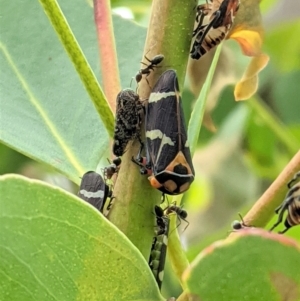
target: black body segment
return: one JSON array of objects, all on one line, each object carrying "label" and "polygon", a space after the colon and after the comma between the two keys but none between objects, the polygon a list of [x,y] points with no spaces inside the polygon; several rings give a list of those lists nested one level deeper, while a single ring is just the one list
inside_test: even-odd
[{"label": "black body segment", "polygon": [[106,199],[109,195],[109,188],[106,184],[101,176],[97,173],[93,171],[88,171],[83,175],[78,194],[79,197],[92,205],[96,208],[102,213],[103,213],[103,209]]},{"label": "black body segment", "polygon": [[152,175],[149,179],[152,186],[167,194],[174,195],[182,193],[187,190],[194,179],[194,170],[189,147],[187,141],[187,134],[176,72],[173,70],[167,70],[160,76],[151,93],[148,102],[145,106],[146,112],[145,122],[146,138],[146,168],[152,170]]},{"label": "black body segment", "polygon": [[206,4],[204,4],[197,6],[197,12],[195,26],[193,33],[194,38],[192,42],[191,57],[192,58],[197,60],[207,52],[219,44],[223,41],[230,30],[232,26],[235,16],[239,8],[240,0],[208,0]]},{"label": "black body segment", "polygon": [[168,216],[165,216],[163,210],[159,206],[155,206],[156,222],[157,229],[156,231],[156,235],[154,236],[149,259],[149,265],[157,282],[159,289],[161,289],[164,274],[164,270],[167,251],[168,238],[169,226],[169,220]]},{"label": "black body segment", "polygon": [[291,227],[295,226],[300,225],[300,172],[298,172],[288,184],[289,190],[283,202],[275,211],[278,215],[278,219],[276,223],[272,227],[270,230],[271,231],[281,223],[284,217],[284,213],[287,211],[286,218],[284,222],[285,228],[283,231],[279,231],[278,233],[282,234],[289,230]]},{"label": "black body segment", "polygon": [[126,150],[126,146],[130,140],[139,139],[140,141],[140,126],[142,121],[143,111],[143,107],[142,103],[139,98],[138,94],[131,89],[124,89],[119,93],[117,97],[116,112],[115,124],[113,150],[114,155],[118,157],[123,155]]}]

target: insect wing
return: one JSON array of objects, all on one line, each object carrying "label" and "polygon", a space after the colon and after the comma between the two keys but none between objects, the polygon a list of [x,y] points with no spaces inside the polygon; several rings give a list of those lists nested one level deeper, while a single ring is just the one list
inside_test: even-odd
[{"label": "insect wing", "polygon": [[[182,151],[188,162],[191,163],[191,157],[189,148],[187,144],[187,134],[181,102],[181,100],[176,73],[174,70],[169,70],[162,74],[153,89],[146,107],[146,125],[147,153],[151,159],[152,165],[153,173],[157,174],[165,170],[168,165],[174,160],[179,151]],[[192,173],[195,173],[191,164]]]},{"label": "insect wing", "polygon": [[79,197],[89,203],[95,207],[101,212],[103,211],[103,207],[108,194],[109,189],[107,185],[105,183],[102,177],[97,173],[93,171],[89,171],[83,175],[78,194]]},{"label": "insect wing", "polygon": [[[234,18],[239,8],[240,0],[223,0],[220,5],[215,0],[211,3],[204,5],[200,5],[197,9],[198,13],[197,13],[196,22],[197,25],[193,32],[194,37],[191,53],[191,57],[194,59],[198,59],[210,50],[222,42],[228,33],[233,24]],[[197,20],[201,20],[202,23],[197,22]]]},{"label": "insect wing", "polygon": [[193,33],[193,37],[201,30],[207,26],[209,22],[209,16],[211,9],[210,7],[211,5],[207,3],[206,4],[200,5],[198,5],[197,10],[196,19]]},{"label": "insect wing", "polygon": [[173,195],[181,193],[187,190],[194,179],[194,171],[189,148],[187,142],[187,135],[176,73],[174,70],[168,70],[161,75],[151,93],[146,109],[146,120],[145,124],[146,132],[146,149],[147,165],[152,171],[153,175],[149,178],[151,185],[165,193]]},{"label": "insect wing", "polygon": [[226,27],[224,26],[218,28],[210,30],[206,35],[204,27],[197,35],[194,41],[191,52],[191,57],[194,59],[198,59],[209,51],[213,48],[221,43],[221,42],[225,37],[228,31]]},{"label": "insect wing", "polygon": [[[159,85],[155,86],[150,96],[148,104],[146,107],[146,136],[147,150],[154,168],[153,172],[159,172],[163,170],[176,155],[178,151],[176,144],[178,144],[179,136],[177,138],[177,108],[175,91],[168,86],[166,86],[164,90],[162,84],[165,82],[159,81]],[[156,88],[161,89],[157,93],[155,88]]]}]

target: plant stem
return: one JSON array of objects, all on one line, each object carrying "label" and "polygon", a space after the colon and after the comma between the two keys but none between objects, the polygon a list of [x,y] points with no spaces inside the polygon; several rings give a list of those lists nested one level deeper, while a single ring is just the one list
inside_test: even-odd
[{"label": "plant stem", "polygon": [[177,214],[171,214],[170,217],[169,235],[168,244],[168,255],[171,262],[172,268],[175,273],[176,273],[177,277],[178,278],[183,289],[186,289],[186,286],[184,282],[182,282],[182,275],[183,273],[189,265],[187,258],[180,242],[180,240],[177,229]]},{"label": "plant stem", "polygon": [[[164,67],[155,69],[148,78],[149,85],[145,79],[141,80],[138,91],[141,99],[144,100],[149,98],[150,91],[158,77],[164,70],[176,67],[180,85],[183,84],[188,59],[195,12],[194,8],[196,4],[192,1],[172,0],[154,0],[152,4],[152,10],[143,57],[146,55],[151,59],[158,54],[162,54],[166,57],[161,65]],[[116,198],[115,204],[110,213],[109,218],[121,231],[125,233],[128,237],[142,253],[147,261],[149,257],[151,244],[154,234],[154,220],[153,207],[160,202],[161,194],[158,190],[152,188],[147,179],[139,174],[139,168],[131,162],[131,157],[137,154],[140,144],[136,142],[129,146],[127,151],[122,158],[122,164],[114,190],[114,194]]]},{"label": "plant stem", "polygon": [[57,34],[81,79],[98,113],[110,136],[113,136],[114,126],[114,120],[112,112],[108,104],[104,94],[96,78],[79,45],[60,8],[56,0],[39,0],[42,6]]},{"label": "plant stem", "polygon": [[[298,151],[292,159],[267,190],[265,192],[258,200],[250,210],[243,218],[245,224],[251,226],[260,227],[264,227],[271,218],[273,216],[275,208],[279,206],[282,202],[287,191],[287,183],[293,178],[294,174],[300,170],[300,151]],[[233,235],[234,233],[229,234]]]},{"label": "plant stem", "polygon": [[[142,58],[143,62],[145,54],[149,59],[158,54],[163,54],[165,58],[162,64],[162,68],[157,68],[148,78],[150,85],[148,85],[146,81],[142,81],[139,87],[139,93],[143,99],[147,99],[154,84],[160,75],[166,70],[171,68],[176,69],[180,87],[182,87],[184,82],[190,47],[195,16],[195,4],[193,1],[171,0],[167,0],[163,1],[159,0],[153,0],[152,9],[149,27],[147,34],[143,57]],[[144,68],[146,66],[142,65],[140,66]]]}]

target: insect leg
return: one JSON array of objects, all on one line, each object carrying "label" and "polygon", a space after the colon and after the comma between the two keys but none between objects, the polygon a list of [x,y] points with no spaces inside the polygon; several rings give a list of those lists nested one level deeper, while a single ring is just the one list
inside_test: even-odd
[{"label": "insect leg", "polygon": [[220,11],[217,11],[214,19],[208,24],[199,41],[200,42],[196,42],[198,43],[196,44],[201,46],[201,43],[202,45],[204,39],[208,33],[209,31],[214,25],[218,20],[218,19],[220,16]]},{"label": "insect leg", "polygon": [[140,173],[144,175],[147,174],[147,167],[146,167],[142,164],[143,160],[142,156],[141,154],[144,147],[144,145],[141,140],[139,140],[141,144],[140,147],[139,151],[135,159],[133,156],[131,159],[131,161],[141,167],[140,169]]},{"label": "insect leg", "polygon": [[285,224],[286,228],[283,230],[278,232],[279,234],[283,234],[288,231],[291,227],[291,226]]},{"label": "insect leg", "polygon": [[300,171],[298,172],[294,175],[294,176],[289,182],[287,185],[289,189],[295,184],[295,180],[296,182],[300,177]]},{"label": "insect leg", "polygon": [[276,208],[275,212],[277,213],[279,212],[278,220],[277,221],[272,227],[269,231],[271,231],[281,223],[283,219],[283,216],[285,212],[288,208],[290,204],[293,200],[294,198],[291,196],[284,201],[282,205],[281,205],[277,208]]}]

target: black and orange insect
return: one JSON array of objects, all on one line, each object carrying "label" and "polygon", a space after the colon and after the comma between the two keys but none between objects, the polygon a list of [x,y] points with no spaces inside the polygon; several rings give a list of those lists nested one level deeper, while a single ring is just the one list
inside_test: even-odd
[{"label": "black and orange insect", "polygon": [[136,159],[132,157],[132,161],[141,166],[141,173],[146,174],[151,171],[149,179],[151,185],[164,193],[172,195],[180,194],[189,189],[190,185],[194,180],[195,174],[187,139],[187,134],[181,101],[181,97],[176,72],[170,69],[164,72],[160,77],[153,88],[148,101],[145,105],[146,116],[145,121],[146,140],[145,144],[146,160],[145,166],[142,164],[143,160],[141,156],[141,152],[143,148],[143,143]]},{"label": "black and orange insect", "polygon": [[198,59],[210,50],[219,44],[223,41],[231,28],[236,14],[239,8],[240,0],[207,0],[208,3],[197,6],[197,11],[195,24],[195,28],[193,32],[193,37],[191,53],[191,58],[199,60]]}]

